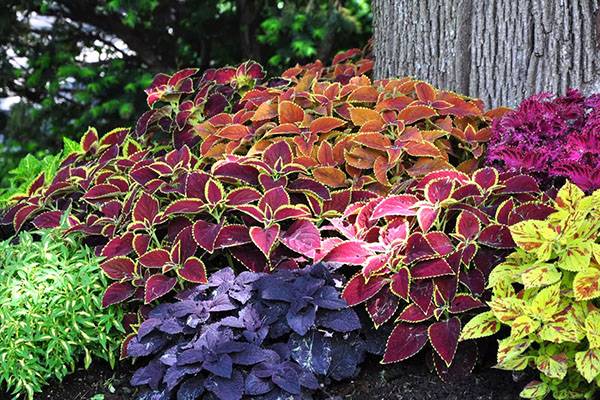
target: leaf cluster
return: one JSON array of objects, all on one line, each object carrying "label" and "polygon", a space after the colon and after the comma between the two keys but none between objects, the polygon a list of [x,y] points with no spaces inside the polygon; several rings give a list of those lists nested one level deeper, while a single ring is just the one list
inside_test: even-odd
[{"label": "leaf cluster", "polygon": [[100,271],[99,260],[88,247],[80,245],[78,236],[63,238],[57,229],[32,232],[23,232],[14,240],[0,242],[0,357],[0,383],[15,395],[33,399],[34,394],[52,379],[60,380],[74,369],[82,358],[87,369],[94,358],[104,359],[114,366],[116,353],[124,330],[121,325],[122,313],[119,309],[106,310],[101,307],[102,293],[106,283]]},{"label": "leaf cluster", "polygon": [[179,302],[162,304],[153,309],[127,347],[128,355],[134,357],[151,357],[150,361],[137,371],[130,382],[135,386],[146,385],[150,389],[141,395],[140,399],[169,399],[176,394],[178,398],[196,398],[203,395],[222,400],[238,400],[245,396],[261,399],[289,398],[294,399],[308,398],[311,392],[319,388],[319,378],[346,379],[355,376],[367,349],[367,343],[356,334],[361,326],[357,315],[341,298],[333,277],[325,266],[320,264],[295,271],[278,271],[269,275],[247,271],[236,275],[229,267],[211,275],[207,284],[198,286],[178,295]]},{"label": "leaf cluster", "polygon": [[600,245],[598,241],[600,229],[600,190],[588,196],[574,184],[568,182],[559,191],[554,205],[557,210],[542,220],[521,221],[509,228],[518,248],[501,264],[491,272],[489,284],[494,294],[489,304],[491,310],[479,315],[469,322],[463,331],[463,339],[476,338],[496,333],[502,324],[510,327],[510,336],[499,341],[497,368],[518,371],[530,367],[539,370],[541,380],[531,382],[521,393],[522,397],[540,399],[550,396],[557,399],[591,398],[597,392],[600,381],[600,313],[598,299],[600,295]]}]

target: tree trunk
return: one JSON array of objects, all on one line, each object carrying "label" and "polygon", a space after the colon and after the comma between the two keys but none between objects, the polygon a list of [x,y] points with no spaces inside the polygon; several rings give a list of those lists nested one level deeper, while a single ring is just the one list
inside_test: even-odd
[{"label": "tree trunk", "polygon": [[543,91],[563,94],[570,87],[581,88],[585,93],[600,92],[600,0],[373,0],[375,72],[377,78],[408,75],[431,82],[439,87],[481,98],[490,106],[507,105],[513,106],[529,95]]}]

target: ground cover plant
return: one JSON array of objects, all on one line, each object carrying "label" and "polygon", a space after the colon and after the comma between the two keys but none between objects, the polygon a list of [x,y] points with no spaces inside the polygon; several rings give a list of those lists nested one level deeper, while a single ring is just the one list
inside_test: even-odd
[{"label": "ground cover plant", "polygon": [[90,249],[79,244],[79,235],[62,238],[58,229],[45,231],[23,232],[15,239],[0,242],[0,359],[0,386],[10,391],[16,398],[25,397],[31,400],[38,391],[52,379],[60,380],[75,369],[81,360],[87,369],[93,358],[105,359],[114,367],[120,343],[125,331],[121,325],[122,313],[119,309],[104,309],[100,303],[106,282],[100,271],[99,260]]},{"label": "ground cover plant", "polygon": [[540,379],[532,381],[522,390],[521,397],[539,399],[550,397],[557,399],[595,398],[600,383],[599,336],[600,312],[598,308],[600,273],[600,190],[588,196],[574,184],[568,182],[559,190],[555,203],[556,211],[543,220],[531,220],[520,222],[510,227],[512,236],[518,247],[510,256],[491,273],[489,285],[495,294],[489,303],[490,310],[472,319],[464,329],[462,339],[478,338],[496,333],[502,324],[510,327],[510,336],[499,341],[497,368],[520,371],[529,367],[539,370]]},{"label": "ground cover plant", "polygon": [[343,239],[335,237],[326,239],[316,260],[359,267],[360,271],[350,279],[344,289],[343,297],[350,305],[365,304],[366,309],[376,328],[388,322],[394,324],[382,362],[388,363],[406,360],[422,350],[426,344],[431,343],[434,364],[439,375],[446,380],[469,373],[477,360],[476,346],[471,342],[459,345],[463,314],[485,306],[484,295],[488,275],[514,245],[508,226],[526,219],[544,219],[553,209],[545,204],[534,178],[525,175],[499,174],[495,169],[487,167],[468,175],[458,171],[446,170],[431,173],[417,181],[402,194],[376,198],[349,206],[341,217],[330,219],[331,225],[322,229],[342,234]]},{"label": "ground cover plant", "polygon": [[490,164],[507,171],[515,171],[533,174],[546,187],[556,182],[559,187],[566,178],[588,192],[600,188],[600,178],[597,172],[600,164],[600,93],[585,98],[579,91],[571,89],[565,96],[556,96],[546,93],[533,96],[523,101],[516,110],[510,112],[494,121],[487,159]]},{"label": "ground cover plant", "polygon": [[281,270],[269,275],[263,273],[243,272],[237,275],[229,267],[213,274],[207,284],[198,286],[178,295],[179,302],[162,304],[153,309],[128,345],[128,355],[135,357],[153,357],[133,375],[131,384],[148,386],[149,390],[140,394],[140,399],[177,399],[194,399],[211,392],[219,400],[236,400],[246,396],[263,399],[304,399],[319,388],[319,382],[326,378],[340,380],[354,377],[358,372],[358,365],[364,358],[368,343],[358,334],[361,326],[358,316],[340,296],[340,292],[333,277],[325,266],[321,264],[294,271]]}]

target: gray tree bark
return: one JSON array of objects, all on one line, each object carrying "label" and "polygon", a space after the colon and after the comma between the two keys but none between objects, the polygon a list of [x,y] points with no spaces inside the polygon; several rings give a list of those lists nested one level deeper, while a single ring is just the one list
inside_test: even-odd
[{"label": "gray tree bark", "polygon": [[529,95],[543,91],[563,93],[570,87],[581,88],[585,93],[600,92],[600,0],[373,0],[375,72],[376,77],[410,76],[431,82],[438,87],[481,98],[489,106],[508,105],[513,106]]}]

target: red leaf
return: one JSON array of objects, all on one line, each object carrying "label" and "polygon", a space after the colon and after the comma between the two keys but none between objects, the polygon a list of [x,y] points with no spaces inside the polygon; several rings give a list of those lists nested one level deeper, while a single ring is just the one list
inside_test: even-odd
[{"label": "red leaf", "polygon": [[401,268],[400,270],[391,276],[391,281],[390,288],[393,293],[407,301],[409,297],[410,281],[410,271],[406,268]]},{"label": "red leaf", "polygon": [[247,268],[254,272],[266,272],[268,267],[267,260],[262,252],[257,248],[253,245],[242,245],[244,246],[235,247],[230,250],[234,258],[235,258]]},{"label": "red leaf", "polygon": [[120,283],[122,282],[114,282],[107,288],[103,296],[102,303],[102,307],[106,308],[111,305],[119,303],[124,301],[131,297],[135,292],[136,288],[128,282]]},{"label": "red leaf", "polygon": [[433,284],[431,280],[413,280],[411,282],[409,294],[411,300],[424,312],[428,312],[433,300],[432,296],[433,296],[434,289]]},{"label": "red leaf", "polygon": [[133,249],[133,237],[134,237],[132,233],[126,233],[126,234],[116,237],[110,240],[102,249],[101,256],[109,258],[120,256],[124,256],[130,253]]},{"label": "red leaf", "polygon": [[293,251],[311,258],[313,258],[316,251],[321,247],[321,237],[318,229],[312,222],[305,220],[297,220],[281,235],[280,240],[284,245]]},{"label": "red leaf", "polygon": [[213,248],[218,249],[230,247],[246,244],[251,242],[249,231],[247,227],[242,225],[230,225],[222,227],[220,231]]},{"label": "red leaf", "polygon": [[472,213],[468,211],[462,211],[457,219],[456,226],[456,232],[463,240],[470,241],[476,238],[480,232],[481,227],[479,218]]},{"label": "red leaf", "polygon": [[426,326],[421,324],[409,324],[400,322],[392,331],[388,339],[385,352],[382,363],[392,363],[405,360],[415,355],[427,344],[428,338]]},{"label": "red leaf", "polygon": [[272,226],[267,228],[256,227],[256,226],[251,227],[249,232],[253,243],[257,246],[268,259],[273,246],[277,240],[279,236],[280,231],[280,227],[277,223]]},{"label": "red leaf", "polygon": [[144,296],[145,305],[163,296],[172,290],[176,283],[177,283],[177,279],[173,277],[168,277],[159,273],[154,275],[150,276],[146,282]]},{"label": "red leaf", "polygon": [[458,344],[461,328],[461,324],[459,318],[453,317],[447,320],[434,323],[428,329],[428,336],[433,347],[436,352],[448,366],[452,363]]},{"label": "red leaf", "polygon": [[49,212],[44,212],[38,215],[32,222],[34,226],[38,229],[53,228],[59,227],[61,219],[64,213],[60,211],[47,211]]},{"label": "red leaf", "polygon": [[416,211],[413,207],[418,201],[417,197],[410,195],[398,195],[394,196],[391,196],[384,199],[374,208],[371,219],[377,219],[386,216],[412,216],[416,215]]},{"label": "red leaf", "polygon": [[169,252],[163,249],[156,249],[148,251],[139,258],[139,263],[144,266],[148,268],[163,268],[167,263],[171,262],[171,258]]},{"label": "red leaf", "polygon": [[387,283],[381,276],[374,276],[366,282],[364,278],[360,273],[352,277],[345,287],[342,293],[342,298],[345,299],[349,306],[353,306],[359,304],[368,300],[377,294]]},{"label": "red leaf", "polygon": [[430,244],[428,242],[423,234],[417,232],[408,237],[406,248],[406,262],[409,263],[423,259],[435,257],[437,254]]},{"label": "red leaf", "polygon": [[98,141],[98,136],[97,132],[95,128],[89,128],[87,132],[85,133],[81,139],[80,144],[82,149],[85,153],[89,152],[92,148]]},{"label": "red leaf", "polygon": [[398,317],[398,320],[410,323],[417,323],[422,322],[427,320],[433,316],[433,310],[431,307],[426,313],[419,307],[415,304],[409,304],[400,314]]},{"label": "red leaf", "polygon": [[96,185],[86,192],[82,198],[86,200],[95,200],[107,198],[114,196],[122,191],[120,188],[114,185],[110,184],[100,184]]},{"label": "red leaf", "polygon": [[448,263],[443,259],[433,259],[420,262],[414,265],[411,269],[411,277],[414,279],[423,279],[454,274],[454,271]]},{"label": "red leaf", "polygon": [[459,313],[468,311],[476,308],[485,307],[485,304],[479,300],[469,295],[465,294],[458,294],[452,301],[450,308],[450,312],[455,313]]},{"label": "red leaf", "polygon": [[367,301],[366,306],[367,311],[376,328],[382,325],[390,319],[396,313],[399,303],[399,297],[393,294],[388,287],[384,287],[378,294]]},{"label": "red leaf", "polygon": [[491,225],[484,228],[481,232],[479,236],[479,243],[486,245],[493,248],[502,249],[510,249],[516,246],[512,238],[510,231],[508,227],[504,225]]},{"label": "red leaf", "polygon": [[146,221],[152,223],[156,217],[158,213],[159,209],[159,201],[146,193],[143,193],[138,200],[135,205],[133,211],[133,220],[137,222],[142,222]]},{"label": "red leaf", "polygon": [[499,193],[507,194],[510,193],[518,193],[539,192],[539,187],[536,181],[533,177],[525,175],[518,175],[510,178],[503,182],[502,183],[504,188],[499,191]]},{"label": "red leaf", "polygon": [[175,214],[195,214],[201,212],[206,204],[202,200],[198,199],[180,199],[170,204],[164,211],[164,216],[169,216]]},{"label": "red leaf", "polygon": [[490,188],[495,185],[498,181],[498,172],[495,168],[487,167],[478,170],[473,173],[473,179],[482,189],[486,190]]},{"label": "red leaf", "polygon": [[197,244],[202,248],[210,253],[212,253],[215,247],[215,243],[220,232],[223,227],[219,224],[215,224],[207,222],[203,220],[197,220],[193,226],[193,237]]},{"label": "red leaf", "polygon": [[210,179],[207,183],[205,187],[205,198],[208,203],[213,205],[219,203],[223,198],[224,193],[222,188],[214,179]]},{"label": "red leaf", "polygon": [[204,263],[199,259],[195,257],[189,257],[184,263],[182,268],[178,269],[177,273],[185,280],[190,282],[203,284],[208,282],[206,269]]},{"label": "red leaf", "polygon": [[443,232],[435,231],[437,232],[430,232],[425,235],[427,241],[438,254],[442,256],[446,256],[452,253],[455,249],[449,237]]},{"label": "red leaf", "polygon": [[130,258],[121,256],[119,257],[115,257],[103,262],[99,267],[105,272],[107,276],[114,280],[119,280],[126,279],[130,280],[133,278],[135,271],[135,264]]},{"label": "red leaf", "polygon": [[322,260],[324,262],[340,263],[350,265],[362,265],[370,254],[363,242],[353,241],[345,241],[336,246],[329,251]]}]

